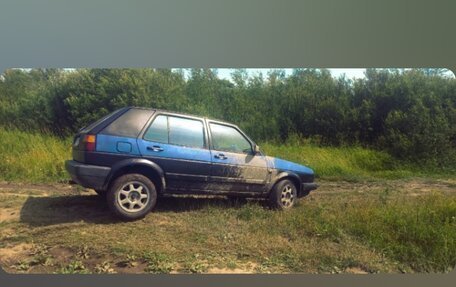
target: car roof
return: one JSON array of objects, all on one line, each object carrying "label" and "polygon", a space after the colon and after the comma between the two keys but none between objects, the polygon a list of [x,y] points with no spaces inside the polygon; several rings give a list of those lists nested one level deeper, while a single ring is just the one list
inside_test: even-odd
[{"label": "car roof", "polygon": [[179,115],[192,117],[200,119],[203,119],[207,121],[212,121],[216,123],[229,126],[234,127],[239,131],[251,142],[255,144],[256,143],[235,124],[228,122],[212,118],[204,117],[196,115],[186,113],[171,111],[163,109],[148,108],[144,107],[130,106],[131,107],[126,107],[126,109],[140,109],[151,110],[156,112],[160,112],[167,113],[171,115],[174,115],[179,116]]},{"label": "car roof", "polygon": [[133,106],[131,106],[126,108],[130,109],[134,108],[135,109],[139,109],[152,110],[156,112],[160,112],[178,115],[180,115],[192,117],[209,120],[209,121],[213,121],[219,123],[234,126],[238,127],[237,126],[237,125],[232,123],[217,119],[213,118],[210,118],[202,116],[187,113],[172,111],[163,109],[159,109],[143,107]]}]

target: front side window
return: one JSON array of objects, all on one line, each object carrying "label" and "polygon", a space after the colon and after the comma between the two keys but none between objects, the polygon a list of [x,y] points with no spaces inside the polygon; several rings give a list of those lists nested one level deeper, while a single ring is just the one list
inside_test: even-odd
[{"label": "front side window", "polygon": [[204,133],[202,121],[198,120],[162,115],[158,115],[155,119],[146,132],[144,136],[145,140],[170,144],[200,148],[204,148]]},{"label": "front side window", "polygon": [[215,150],[219,150],[240,153],[251,153],[252,150],[250,142],[236,129],[232,127],[213,123],[211,123],[210,126],[213,147]]}]

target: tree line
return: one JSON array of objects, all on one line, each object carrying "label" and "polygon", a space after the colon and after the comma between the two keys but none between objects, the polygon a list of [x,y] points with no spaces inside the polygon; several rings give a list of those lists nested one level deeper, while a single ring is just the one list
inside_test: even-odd
[{"label": "tree line", "polygon": [[48,132],[61,136],[68,136],[87,124],[120,107],[133,106],[151,107],[206,116],[236,123],[257,142],[268,141],[284,142],[291,137],[307,138],[320,145],[360,145],[384,150],[401,159],[445,165],[454,163],[456,156],[456,80],[442,73],[441,69],[367,69],[363,79],[334,78],[327,69],[295,69],[289,76],[282,70],[271,70],[264,78],[260,75],[249,75],[245,69],[233,70],[231,81],[219,78],[216,69],[192,69],[186,72],[178,69],[83,69],[72,70],[51,69],[9,69],[0,78],[0,126],[32,131]]}]

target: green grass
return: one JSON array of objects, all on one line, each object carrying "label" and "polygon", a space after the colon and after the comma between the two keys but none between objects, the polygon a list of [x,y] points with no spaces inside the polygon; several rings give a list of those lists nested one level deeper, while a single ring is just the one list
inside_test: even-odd
[{"label": "green grass", "polygon": [[[317,177],[324,179],[354,181],[384,179],[396,179],[420,176],[442,178],[450,178],[455,170],[444,171],[438,169],[403,163],[384,152],[360,147],[322,147],[291,140],[288,144],[278,144],[264,143],[261,147],[269,155],[307,165],[315,170]],[[57,182],[69,178],[64,168],[64,161],[71,158],[71,138],[63,139],[46,134],[30,133],[17,130],[6,130],[0,127],[0,180],[36,183],[45,182]]]},{"label": "green grass", "polygon": [[0,128],[0,180],[30,182],[55,182],[69,178],[64,168],[64,161],[71,158],[71,139],[63,140],[52,136],[41,134],[36,134],[15,130],[7,130]]},{"label": "green grass", "polygon": [[376,200],[349,205],[338,212],[338,219],[335,223],[337,227],[346,232],[355,236],[377,250],[400,262],[405,263],[414,270],[429,272],[434,271],[444,272],[452,270],[456,263],[456,201],[454,197],[448,197],[437,193],[420,198],[411,200],[407,198],[391,199],[391,202],[380,201]]},{"label": "green grass", "polygon": [[448,171],[401,162],[385,152],[359,147],[322,147],[309,144],[288,143],[281,145],[268,143],[264,143],[261,147],[267,154],[273,156],[299,163],[306,165],[314,169],[317,177],[322,179],[355,181],[364,180],[393,179],[397,179],[423,176],[427,177],[448,178],[452,176],[452,171]]}]

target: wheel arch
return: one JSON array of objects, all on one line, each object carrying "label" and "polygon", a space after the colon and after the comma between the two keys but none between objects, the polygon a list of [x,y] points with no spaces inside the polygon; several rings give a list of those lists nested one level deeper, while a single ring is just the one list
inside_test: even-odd
[{"label": "wheel arch", "polygon": [[158,193],[162,193],[166,188],[165,174],[162,168],[157,164],[149,160],[145,159],[125,159],[113,165],[110,172],[107,177],[103,186],[103,190],[108,190],[113,181],[120,176],[125,174],[132,173],[136,173],[141,174],[145,176],[151,180],[156,186]]},{"label": "wheel arch", "polygon": [[298,195],[299,195],[301,191],[301,187],[302,183],[300,177],[296,174],[292,172],[287,171],[283,171],[278,174],[271,183],[269,187],[268,194],[270,194],[276,184],[285,179],[291,180],[295,186],[297,190]]}]

